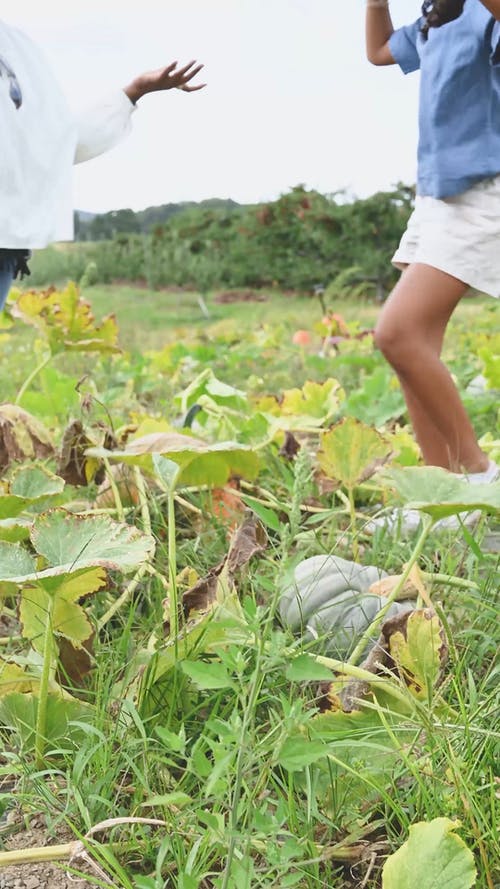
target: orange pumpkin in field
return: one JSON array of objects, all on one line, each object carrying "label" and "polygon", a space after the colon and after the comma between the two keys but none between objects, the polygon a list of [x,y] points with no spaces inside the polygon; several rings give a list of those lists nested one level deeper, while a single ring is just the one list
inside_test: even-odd
[{"label": "orange pumpkin in field", "polygon": [[292,337],[292,341],[294,345],[303,346],[311,345],[310,344],[312,340],[311,335],[307,330],[297,330]]}]

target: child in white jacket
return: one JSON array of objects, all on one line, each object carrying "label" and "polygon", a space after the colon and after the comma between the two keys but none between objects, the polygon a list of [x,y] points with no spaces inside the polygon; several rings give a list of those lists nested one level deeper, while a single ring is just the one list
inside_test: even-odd
[{"label": "child in white jacket", "polygon": [[203,66],[192,62],[178,70],[176,62],[158,70],[141,74],[127,87],[105,95],[102,101],[76,120],[71,113],[63,92],[41,52],[22,32],[0,21],[0,312],[4,305],[13,279],[28,272],[26,262],[32,249],[42,248],[55,241],[71,240],[73,236],[72,165],[96,157],[116,145],[129,131],[132,114],[139,99],[147,93],[175,88],[190,92],[202,89],[204,85],[190,85]]}]

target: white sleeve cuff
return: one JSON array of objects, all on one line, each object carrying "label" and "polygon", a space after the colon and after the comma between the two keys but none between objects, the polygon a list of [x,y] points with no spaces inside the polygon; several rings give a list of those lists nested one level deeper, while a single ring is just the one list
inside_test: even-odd
[{"label": "white sleeve cuff", "polygon": [[136,107],[131,101],[123,90],[117,90],[104,97],[102,101],[89,108],[77,117],[77,126],[78,136],[75,157],[75,163],[84,162],[100,155],[111,149],[130,133],[131,125],[131,116],[136,111]]}]

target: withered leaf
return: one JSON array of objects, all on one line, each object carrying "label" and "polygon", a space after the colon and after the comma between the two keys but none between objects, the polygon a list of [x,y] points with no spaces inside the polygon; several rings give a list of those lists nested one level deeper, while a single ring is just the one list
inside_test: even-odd
[{"label": "withered leaf", "polygon": [[443,668],[447,661],[448,651],[444,630],[440,621],[433,609],[427,608],[408,612],[391,619],[383,625],[382,631],[391,660],[390,666],[401,676],[412,693],[418,697],[426,696],[438,681]]},{"label": "withered leaf", "polygon": [[227,559],[228,572],[232,575],[250,561],[252,557],[265,551],[267,543],[267,535],[262,524],[253,512],[249,511],[246,516],[243,523],[234,536]]},{"label": "withered leaf", "polygon": [[6,403],[0,405],[0,471],[4,470],[11,462],[29,459],[45,459],[53,455],[53,448],[48,430],[34,417],[26,411],[16,405]]},{"label": "withered leaf", "polygon": [[80,688],[84,686],[84,681],[86,677],[91,671],[93,667],[94,657],[93,658],[95,633],[79,647],[74,646],[69,640],[62,637],[58,638],[59,654],[59,664],[57,674],[57,680],[62,687],[70,689]]},{"label": "withered leaf", "polygon": [[68,425],[63,435],[57,467],[57,472],[68,484],[76,486],[87,486],[89,482],[86,469],[89,462],[85,455],[86,450],[92,443],[85,433],[81,421],[76,420]]},{"label": "withered leaf", "polygon": [[[243,523],[235,534],[228,553],[224,560],[217,566],[212,569],[182,596],[181,611],[185,623],[195,615],[199,617],[205,615],[215,607],[222,573],[224,572],[228,589],[234,589],[234,575],[250,561],[253,556],[261,554],[265,550],[267,542],[267,536],[264,528],[255,514],[248,510]],[[167,636],[170,631],[170,623],[168,619],[164,626]]]}]

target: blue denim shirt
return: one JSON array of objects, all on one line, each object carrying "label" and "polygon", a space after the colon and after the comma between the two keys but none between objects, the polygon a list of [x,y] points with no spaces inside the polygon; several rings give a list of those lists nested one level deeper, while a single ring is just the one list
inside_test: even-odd
[{"label": "blue denim shirt", "polygon": [[431,29],[427,41],[421,32],[424,19],[395,31],[389,41],[392,55],[405,74],[421,69],[419,126],[420,130],[417,192],[422,195],[444,198],[462,193],[480,180],[500,174],[500,25],[479,0],[466,0],[463,16],[437,29]]}]

